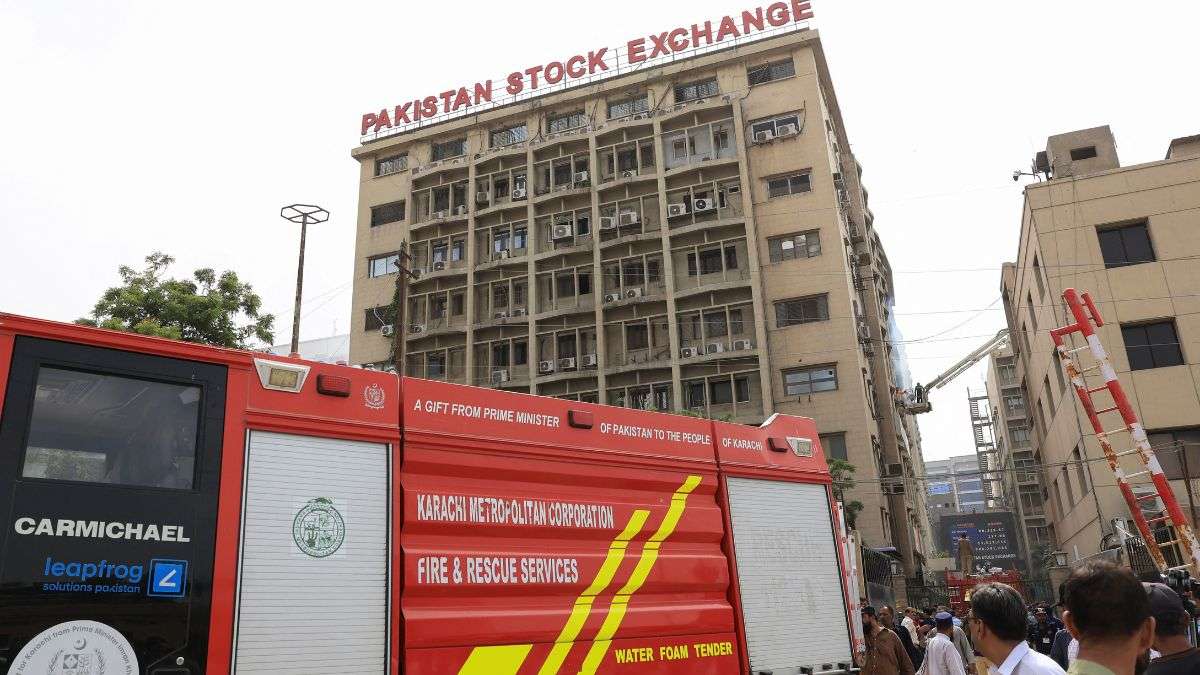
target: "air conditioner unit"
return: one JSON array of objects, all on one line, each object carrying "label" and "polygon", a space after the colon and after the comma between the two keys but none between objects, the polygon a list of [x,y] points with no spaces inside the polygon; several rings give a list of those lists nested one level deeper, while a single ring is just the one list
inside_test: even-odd
[{"label": "air conditioner unit", "polygon": [[560,370],[571,370],[576,368],[576,359],[573,357],[565,357],[559,359],[558,366]]},{"label": "air conditioner unit", "polygon": [[696,212],[711,210],[715,209],[715,204],[713,200],[709,198],[698,198],[692,200],[693,210]]},{"label": "air conditioner unit", "polygon": [[562,223],[552,226],[552,239],[557,240],[570,239],[573,235],[573,226],[569,223]]},{"label": "air conditioner unit", "polygon": [[513,188],[511,195],[511,200],[520,200],[526,198],[526,190],[523,188]]},{"label": "air conditioner unit", "polygon": [[625,170],[620,173],[622,178],[628,178],[635,177],[639,174],[637,169],[631,169],[629,170]]},{"label": "air conditioner unit", "polygon": [[540,185],[535,190],[535,194],[540,196],[541,195],[548,194],[550,190],[548,186]]},{"label": "air conditioner unit", "polygon": [[390,324],[385,324],[380,327],[380,332],[382,336],[386,337],[390,337],[394,335],[394,325]]},{"label": "air conditioner unit", "polygon": [[491,380],[492,384],[498,384],[510,381],[510,373],[506,370],[497,370],[491,372]]},{"label": "air conditioner unit", "polygon": [[588,171],[584,170],[585,171],[579,171],[574,173],[573,179],[575,183],[586,183],[589,179],[589,175]]},{"label": "air conditioner unit", "polygon": [[798,129],[796,125],[792,124],[777,125],[777,135],[780,137],[784,137],[794,135],[798,133]]},{"label": "air conditioner unit", "polygon": [[550,360],[544,360],[539,362],[539,368],[538,366],[539,373],[552,373],[555,369],[555,365],[554,361]]},{"label": "air conditioner unit", "polygon": [[749,350],[753,348],[750,339],[738,339],[733,341],[732,346],[733,350]]},{"label": "air conditioner unit", "polygon": [[674,204],[668,204],[668,217],[674,217],[688,214],[686,203],[676,203]]},{"label": "air conditioner unit", "polygon": [[871,265],[872,260],[869,252],[865,252],[857,254],[857,261],[858,265],[863,266],[867,266]]},{"label": "air conditioner unit", "polygon": [[478,191],[475,196],[475,199],[478,204],[487,204],[490,199],[488,191]]},{"label": "air conditioner unit", "polygon": [[510,315],[514,317],[525,316],[527,312],[526,308],[514,308]]},{"label": "air conditioner unit", "polygon": [[446,269],[446,261],[438,260],[433,262],[432,267],[433,271],[441,271]]},{"label": "air conditioner unit", "polygon": [[610,216],[602,216],[600,219],[600,230],[611,230],[617,228],[617,218]]},{"label": "air conditioner unit", "polygon": [[622,295],[619,293],[606,293],[604,296],[604,302],[614,302],[618,301],[622,299]]},{"label": "air conditioner unit", "polygon": [[446,210],[440,210],[433,213],[433,219],[444,219],[446,216]]},{"label": "air conditioner unit", "polygon": [[598,362],[597,355],[595,354],[585,354],[582,358],[582,366],[586,368],[593,368],[597,366]]},{"label": "air conditioner unit", "polygon": [[467,205],[460,205],[455,208],[455,215],[465,215],[467,212]]},{"label": "air conditioner unit", "polygon": [[712,342],[705,345],[705,353],[710,354],[721,353],[726,351],[726,345],[722,342]]},{"label": "air conditioner unit", "polygon": [[636,287],[625,290],[625,298],[633,298],[642,297],[644,294],[644,289],[640,287]]},{"label": "air conditioner unit", "polygon": [[637,225],[640,221],[640,215],[636,212],[630,211],[628,212],[623,212],[619,214],[619,225],[622,226]]},{"label": "air conditioner unit", "polygon": [[774,132],[769,130],[762,130],[754,133],[754,143],[767,143],[774,139]]},{"label": "air conditioner unit", "polygon": [[498,311],[493,314],[493,319],[502,319],[508,317],[508,310],[501,310],[503,311]]},{"label": "air conditioner unit", "polygon": [[500,260],[507,259],[511,257],[511,253],[510,249],[503,249],[493,253],[493,259]]},{"label": "air conditioner unit", "polygon": [[422,324],[413,324],[408,327],[408,333],[414,335],[419,334],[424,332],[426,327]]},{"label": "air conditioner unit", "polygon": [[862,341],[870,341],[870,334],[868,326],[864,323],[857,323],[857,330],[858,338]]},{"label": "air conditioner unit", "polygon": [[412,279],[418,279],[426,274],[424,268],[415,268],[410,271],[410,275]]},{"label": "air conditioner unit", "polygon": [[699,351],[694,347],[681,347],[680,354],[680,358],[691,358],[695,357],[699,355]]}]

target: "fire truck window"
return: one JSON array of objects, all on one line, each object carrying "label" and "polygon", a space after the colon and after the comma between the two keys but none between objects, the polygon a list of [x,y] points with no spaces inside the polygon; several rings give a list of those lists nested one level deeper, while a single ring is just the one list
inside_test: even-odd
[{"label": "fire truck window", "polygon": [[200,399],[200,387],[161,383],[121,376],[88,373],[49,367],[39,368],[22,474],[25,478],[61,480],[148,487],[189,489],[193,487]]}]

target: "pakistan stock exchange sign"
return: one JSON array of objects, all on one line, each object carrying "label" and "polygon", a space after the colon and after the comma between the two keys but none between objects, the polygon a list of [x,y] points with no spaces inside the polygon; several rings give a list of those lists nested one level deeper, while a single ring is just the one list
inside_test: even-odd
[{"label": "pakistan stock exchange sign", "polygon": [[973,547],[976,567],[1013,569],[1021,566],[1018,542],[1012,512],[990,512],[992,513],[942,515],[939,524],[939,536],[943,549],[953,558],[957,556],[959,535],[966,534]]}]

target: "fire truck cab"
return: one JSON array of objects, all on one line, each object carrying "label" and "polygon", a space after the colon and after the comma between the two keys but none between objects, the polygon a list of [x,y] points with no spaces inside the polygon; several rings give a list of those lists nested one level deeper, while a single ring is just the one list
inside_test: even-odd
[{"label": "fire truck cab", "polygon": [[191,344],[0,314],[0,673],[449,673],[501,675],[523,673],[843,673],[853,670],[853,599],[847,589],[841,527],[831,506],[830,481],[812,420],[780,416],[754,427],[393,376],[388,373]]}]

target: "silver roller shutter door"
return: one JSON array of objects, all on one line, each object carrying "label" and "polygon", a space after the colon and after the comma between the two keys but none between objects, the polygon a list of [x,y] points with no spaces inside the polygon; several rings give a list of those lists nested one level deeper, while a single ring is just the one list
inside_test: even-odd
[{"label": "silver roller shutter door", "polygon": [[840,570],[827,495],[823,485],[740,478],[727,479],[733,535],[751,671],[771,670],[777,675],[797,672],[800,666],[815,666],[814,672],[820,672],[822,664],[852,661]]},{"label": "silver roller shutter door", "polygon": [[[388,625],[388,445],[382,444],[253,431],[248,442],[234,667],[236,673],[386,673]],[[312,499],[325,498],[329,503],[317,502],[315,508],[336,510],[319,523],[325,535],[320,539],[299,535],[310,551],[306,554],[293,531],[301,510],[313,517]],[[340,538],[335,524],[339,516],[342,524]],[[298,532],[304,533],[302,518]]]}]

